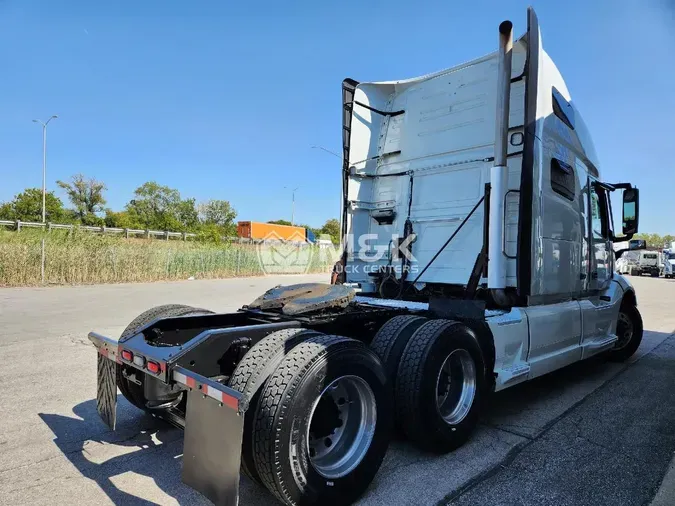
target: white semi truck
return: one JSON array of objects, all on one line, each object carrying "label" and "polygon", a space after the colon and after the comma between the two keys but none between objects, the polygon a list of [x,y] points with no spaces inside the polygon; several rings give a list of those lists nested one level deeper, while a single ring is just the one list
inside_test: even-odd
[{"label": "white semi truck", "polygon": [[[218,504],[237,505],[240,472],[267,488],[282,504],[350,504],[362,494],[378,471],[395,428],[427,452],[444,453],[461,446],[471,435],[490,394],[601,353],[613,360],[625,360],[639,348],[643,329],[633,286],[614,271],[613,242],[628,241],[638,229],[638,190],[627,183],[613,184],[600,181],[600,164],[587,129],[555,64],[544,50],[536,14],[529,9],[526,34],[514,41],[510,21],[499,25],[499,50],[473,61],[416,79],[375,83],[343,82],[343,233],[350,239],[330,283],[276,287],[234,313],[218,313],[177,304],[150,309],[131,322],[119,340],[93,332],[88,335],[98,350],[98,410],[112,428],[116,421],[117,387],[131,404],[184,428],[183,480]],[[623,193],[623,231],[613,230],[609,195],[616,190]]]}]

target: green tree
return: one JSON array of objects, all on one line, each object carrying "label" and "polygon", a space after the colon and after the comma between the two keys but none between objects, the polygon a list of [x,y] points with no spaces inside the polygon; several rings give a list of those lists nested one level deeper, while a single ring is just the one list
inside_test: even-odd
[{"label": "green tree", "polygon": [[197,233],[197,239],[201,241],[206,242],[217,244],[222,243],[223,231],[221,227],[215,224],[211,223],[205,223],[201,224]]},{"label": "green tree", "polygon": [[178,220],[180,223],[183,231],[195,230],[199,225],[199,214],[196,206],[196,202],[194,198],[181,200],[178,206]]},{"label": "green tree", "polygon": [[281,219],[279,220],[274,220],[268,221],[268,223],[273,224],[283,225],[287,226],[291,226],[291,222],[286,220]]},{"label": "green tree", "polygon": [[[0,219],[9,220],[16,220],[34,222],[42,222],[42,190],[37,188],[29,188],[14,196],[12,201],[4,203],[0,206]],[[58,223],[63,221],[65,217],[65,210],[63,206],[63,202],[51,192],[45,193],[45,207],[46,221]]]},{"label": "green tree", "polygon": [[111,209],[106,209],[106,212],[104,222],[107,227],[120,228],[140,229],[144,229],[143,223],[141,223],[126,211],[115,212]]},{"label": "green tree", "polygon": [[655,248],[670,247],[671,243],[675,240],[675,236],[668,234],[662,236],[658,234],[652,233],[639,233],[634,236],[634,239],[641,239],[646,241],[649,248]]},{"label": "green tree", "polygon": [[236,226],[234,222],[237,215],[235,210],[228,201],[222,200],[212,199],[202,203],[198,207],[199,217],[202,224],[216,227],[220,231],[221,235],[232,236],[236,235]]},{"label": "green tree", "polygon": [[213,224],[221,226],[226,226],[231,224],[237,216],[236,212],[229,202],[224,200],[211,199],[200,204],[198,208],[200,218],[203,223]]},{"label": "green tree", "polygon": [[97,216],[99,213],[103,212],[106,201],[103,194],[106,189],[105,184],[93,178],[86,179],[82,174],[77,174],[71,177],[71,182],[57,181],[57,183],[66,193],[71,203],[74,207],[75,214],[83,224],[90,224],[94,225],[102,223],[102,219]]},{"label": "green tree", "polygon": [[135,190],[134,197],[126,206],[125,210],[133,222],[140,224],[145,228],[160,230],[181,231],[191,231],[197,228],[199,221],[194,199],[182,200],[178,190],[151,181],[143,184]]},{"label": "green tree", "polygon": [[338,219],[328,219],[319,231],[318,235],[326,234],[330,236],[333,243],[335,244],[339,244],[341,239],[340,235],[341,235],[340,225]]},{"label": "green tree", "polygon": [[14,219],[13,214],[13,208],[11,203],[9,202],[5,202],[1,204],[0,205],[0,220],[12,220]]},{"label": "green tree", "polygon": [[662,237],[658,234],[654,233],[655,234],[650,234],[650,239],[648,243],[649,246],[654,247],[663,247],[664,245],[664,241]]}]

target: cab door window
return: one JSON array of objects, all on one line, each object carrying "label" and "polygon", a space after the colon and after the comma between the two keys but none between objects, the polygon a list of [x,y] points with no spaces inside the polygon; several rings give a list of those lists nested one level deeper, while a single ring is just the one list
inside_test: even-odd
[{"label": "cab door window", "polygon": [[591,236],[592,240],[590,264],[591,278],[591,288],[602,289],[610,279],[612,267],[612,255],[610,243],[609,211],[606,190],[599,188],[594,184],[590,185]]},{"label": "cab door window", "polygon": [[594,242],[600,240],[604,240],[603,232],[603,228],[600,199],[595,187],[591,186],[591,225]]},{"label": "cab door window", "polygon": [[609,217],[608,210],[607,195],[604,189],[598,190],[595,185],[591,185],[591,228],[594,242],[599,241],[607,241],[610,237]]}]

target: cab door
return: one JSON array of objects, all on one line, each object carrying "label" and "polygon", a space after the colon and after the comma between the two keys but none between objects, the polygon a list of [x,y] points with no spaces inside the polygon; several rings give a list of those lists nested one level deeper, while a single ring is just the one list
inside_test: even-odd
[{"label": "cab door", "polygon": [[607,191],[598,186],[593,178],[589,178],[590,222],[589,252],[591,256],[588,263],[589,269],[589,290],[594,291],[603,290],[607,287],[612,277],[613,257],[613,251],[611,239],[611,226],[609,212],[609,196]]},{"label": "cab door", "polygon": [[586,195],[587,200],[588,222],[586,242],[588,246],[586,250],[586,289],[580,301],[582,317],[582,359],[607,349],[615,340],[615,330],[622,293],[618,283],[612,283],[614,259],[611,238],[612,234],[609,195],[594,179],[589,177]]}]

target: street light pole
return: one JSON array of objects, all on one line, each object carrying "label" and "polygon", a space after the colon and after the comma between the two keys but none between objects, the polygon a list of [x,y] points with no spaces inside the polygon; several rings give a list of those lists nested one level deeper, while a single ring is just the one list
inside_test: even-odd
[{"label": "street light pole", "polygon": [[47,126],[52,119],[58,118],[59,117],[53,114],[45,123],[39,120],[35,119],[32,121],[39,124],[42,126],[43,134],[43,171],[42,194],[42,222],[45,223],[46,221],[46,136]]},{"label": "street light pole", "polygon": [[[298,187],[297,187],[292,190],[292,208],[291,225],[294,225],[294,216],[295,198],[295,192],[300,188]],[[290,188],[286,186],[285,186],[284,188]]]}]

